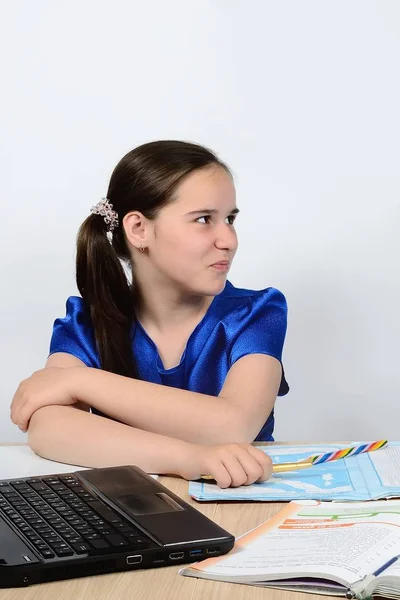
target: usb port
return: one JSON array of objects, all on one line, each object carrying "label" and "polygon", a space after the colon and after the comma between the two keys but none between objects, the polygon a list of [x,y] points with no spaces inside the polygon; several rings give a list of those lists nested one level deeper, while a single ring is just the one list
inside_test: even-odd
[{"label": "usb port", "polygon": [[126,563],[129,565],[142,563],[142,555],[131,555],[126,557]]},{"label": "usb port", "polygon": [[184,552],[175,552],[177,553],[173,553],[169,554],[169,558],[172,560],[178,560],[183,558],[184,556]]},{"label": "usb port", "polygon": [[214,548],[210,548],[206,551],[208,555],[215,555],[220,553],[220,548],[218,547]]},{"label": "usb port", "polygon": [[191,551],[190,550],[189,556],[193,557],[197,556],[201,556],[203,554],[203,550],[201,549],[195,549]]}]

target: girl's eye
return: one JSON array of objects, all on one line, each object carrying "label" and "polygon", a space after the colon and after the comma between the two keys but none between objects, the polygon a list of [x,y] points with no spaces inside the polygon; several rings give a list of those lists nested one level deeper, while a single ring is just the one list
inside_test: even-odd
[{"label": "girl's eye", "polygon": [[[211,216],[209,215],[205,215],[200,217],[196,218],[196,222],[197,222],[205,224],[209,224],[211,221]],[[236,218],[236,215],[229,215],[225,220],[229,225],[233,225]]]}]

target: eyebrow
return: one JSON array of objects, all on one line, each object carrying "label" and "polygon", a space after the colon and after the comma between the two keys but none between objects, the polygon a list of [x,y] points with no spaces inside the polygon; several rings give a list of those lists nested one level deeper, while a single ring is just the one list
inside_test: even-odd
[{"label": "eyebrow", "polygon": [[[219,211],[216,209],[201,209],[193,211],[187,213],[186,212],[187,216],[198,214],[218,214]],[[235,215],[239,213],[240,212],[238,208],[232,209],[233,210],[229,212],[229,215]]]}]

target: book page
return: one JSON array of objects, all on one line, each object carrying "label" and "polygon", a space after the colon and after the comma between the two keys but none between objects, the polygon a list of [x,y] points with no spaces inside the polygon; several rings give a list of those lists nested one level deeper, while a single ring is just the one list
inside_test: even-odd
[{"label": "book page", "polygon": [[200,562],[182,571],[192,571],[197,577],[202,572],[212,578],[240,581],[262,581],[303,577],[329,578],[344,585],[349,586],[375,570],[394,556],[400,553],[400,501],[346,504],[338,503],[291,503],[273,518],[240,538],[231,552],[224,556]]},{"label": "book page", "polygon": [[[351,456],[340,460],[319,464],[308,469],[283,473],[274,473],[268,481],[235,488],[220,489],[216,484],[205,482],[189,482],[189,495],[198,500],[250,500],[259,501],[308,499],[325,500],[367,500],[394,496],[400,497],[400,443],[391,442],[388,447],[373,452]],[[259,448],[269,455],[274,463],[297,462],[303,460],[311,455],[327,452],[331,452],[344,448],[345,444],[319,444],[304,446],[267,446]]]},{"label": "book page", "polygon": [[390,444],[386,451],[381,453],[380,452],[370,453],[370,459],[372,464],[378,475],[380,484],[390,488],[396,488],[400,486],[400,446],[395,446],[394,444]]}]

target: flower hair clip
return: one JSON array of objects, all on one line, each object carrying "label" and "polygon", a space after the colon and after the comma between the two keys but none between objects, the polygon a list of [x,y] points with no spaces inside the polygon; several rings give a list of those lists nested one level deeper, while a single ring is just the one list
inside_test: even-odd
[{"label": "flower hair clip", "polygon": [[119,225],[119,221],[117,211],[113,210],[113,206],[107,198],[102,198],[96,205],[92,207],[90,213],[97,214],[103,217],[105,222],[108,226],[106,231],[112,232]]}]

